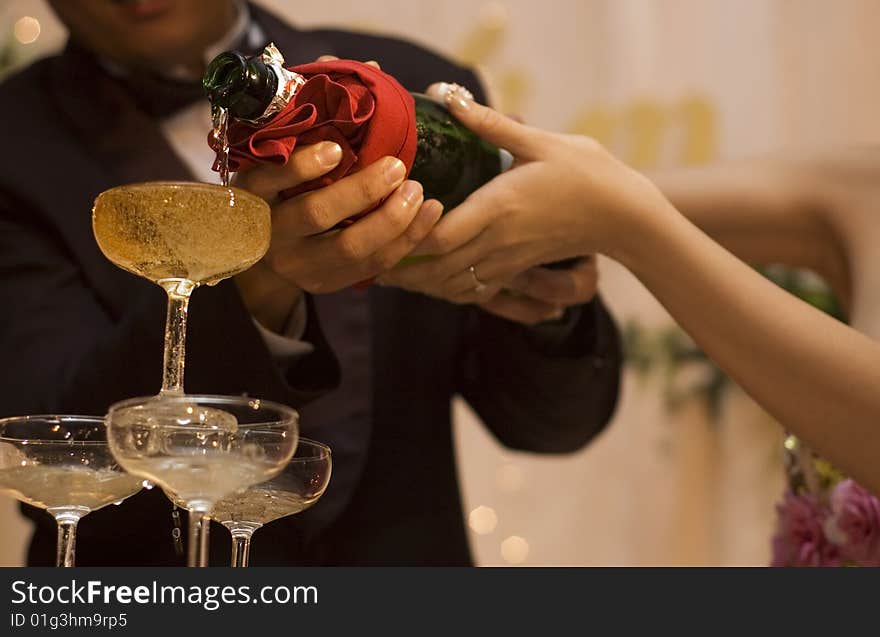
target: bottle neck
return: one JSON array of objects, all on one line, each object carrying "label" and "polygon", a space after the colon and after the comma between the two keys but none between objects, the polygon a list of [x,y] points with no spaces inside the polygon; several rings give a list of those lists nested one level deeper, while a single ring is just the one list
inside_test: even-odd
[{"label": "bottle neck", "polygon": [[203,86],[213,106],[224,109],[235,119],[260,124],[284,109],[305,82],[305,77],[284,67],[283,57],[273,45],[269,45],[260,56],[248,58],[240,53],[232,51],[220,54],[210,63],[203,79]]}]

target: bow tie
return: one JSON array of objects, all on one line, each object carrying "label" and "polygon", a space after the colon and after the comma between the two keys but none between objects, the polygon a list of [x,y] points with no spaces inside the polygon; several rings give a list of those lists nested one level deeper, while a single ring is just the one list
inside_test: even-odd
[{"label": "bow tie", "polygon": [[161,119],[167,117],[184,108],[199,101],[207,99],[200,82],[177,80],[139,73],[116,78],[137,103],[139,109],[153,117]]},{"label": "bow tie", "polygon": [[[139,108],[151,116],[157,118],[165,118],[184,108],[208,97],[201,86],[201,78],[194,80],[182,80],[159,75],[154,73],[130,72],[116,77],[138,104]],[[229,48],[242,52],[245,56],[251,56],[262,50],[265,44],[255,48],[249,44],[247,33]]]}]

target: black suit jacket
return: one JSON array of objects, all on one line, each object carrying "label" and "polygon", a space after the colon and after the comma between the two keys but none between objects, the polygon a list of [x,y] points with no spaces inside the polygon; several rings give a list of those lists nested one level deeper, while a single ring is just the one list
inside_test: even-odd
[{"label": "black suit jacket", "polygon": [[[450,421],[450,398],[463,394],[502,443],[512,448],[542,452],[572,452],[588,442],[610,418],[617,397],[620,357],[615,327],[599,300],[569,313],[567,323],[531,330],[469,307],[456,306],[399,290],[381,287],[310,298],[307,337],[316,352],[282,369],[272,359],[231,282],[195,291],[190,311],[185,389],[193,393],[248,394],[291,404],[301,410],[303,434],[327,442],[334,450],[334,474],[327,495],[311,510],[260,529],[254,544],[253,564],[470,564],[457,481]],[[104,414],[110,403],[130,396],[155,394],[160,384],[165,298],[160,288],[117,269],[101,255],[91,234],[90,211],[94,196],[109,187],[133,181],[192,179],[132,92],[105,73],[90,55],[71,45],[62,55],[38,62],[0,86],[0,139],[4,140],[0,182],[0,353],[5,369],[0,387],[0,415],[55,412]],[[293,65],[327,53],[350,59],[377,59],[409,89],[418,90],[437,80],[460,82],[483,98],[475,75],[419,47],[401,40],[337,31],[296,31],[255,7],[256,19]],[[181,564],[183,559],[172,550],[170,506],[157,488],[87,516],[79,526],[78,564]],[[49,515],[31,510],[37,528],[28,559],[34,565],[53,561],[55,534]],[[225,530],[212,533],[212,563],[226,564],[228,543]]]}]

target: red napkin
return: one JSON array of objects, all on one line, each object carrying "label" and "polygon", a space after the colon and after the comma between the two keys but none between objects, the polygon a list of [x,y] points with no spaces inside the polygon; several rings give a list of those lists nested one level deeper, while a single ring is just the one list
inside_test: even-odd
[{"label": "red napkin", "polygon": [[298,144],[306,145],[332,140],[342,147],[343,155],[340,164],[327,175],[282,192],[281,196],[286,198],[327,185],[387,155],[396,156],[406,165],[408,175],[414,161],[417,140],[414,99],[392,76],[372,66],[348,59],[300,65],[291,69],[305,77],[306,81],[285,109],[260,127],[237,121],[231,122],[228,130],[230,170],[239,170],[261,162],[284,164]]}]

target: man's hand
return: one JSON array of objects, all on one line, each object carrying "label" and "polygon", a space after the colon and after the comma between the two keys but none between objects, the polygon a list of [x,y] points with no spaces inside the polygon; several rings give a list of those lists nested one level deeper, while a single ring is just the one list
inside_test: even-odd
[{"label": "man's hand", "polygon": [[[424,202],[420,183],[405,180],[405,166],[397,158],[387,157],[326,187],[285,200],[279,199],[278,192],[316,178],[332,170],[341,159],[341,149],[337,144],[326,142],[295,151],[285,166],[260,165],[237,175],[235,184],[267,200],[272,207],[272,241],[266,256],[255,267],[235,277],[245,304],[257,320],[271,331],[280,331],[304,290],[311,293],[329,293],[381,274],[394,266],[427,236],[442,212],[442,204],[433,200]],[[340,222],[375,207],[370,213],[343,229],[335,229]]]}]

